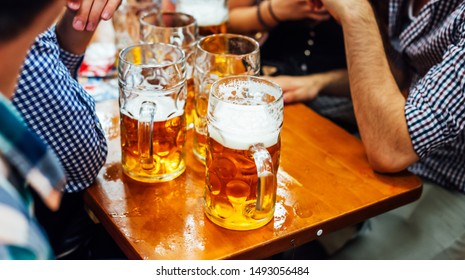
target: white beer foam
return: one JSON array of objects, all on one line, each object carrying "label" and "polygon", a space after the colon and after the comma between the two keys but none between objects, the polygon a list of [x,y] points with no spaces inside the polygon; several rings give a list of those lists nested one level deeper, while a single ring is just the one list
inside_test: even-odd
[{"label": "white beer foam", "polygon": [[154,120],[156,122],[164,121],[182,115],[184,112],[184,107],[185,101],[178,101],[178,106],[176,109],[176,102],[170,97],[165,96],[161,97],[139,96],[132,99],[127,99],[123,110],[122,110],[124,114],[128,115],[137,120],[139,119],[140,108],[143,102],[148,101],[155,103],[156,105]]},{"label": "white beer foam", "polygon": [[270,147],[278,142],[280,127],[280,120],[275,119],[267,113],[267,107],[262,105],[254,105],[248,106],[225,103],[218,103],[213,114],[215,118],[214,124],[209,122],[208,129],[209,135],[216,141],[224,146],[232,149],[247,150],[254,144],[262,143],[266,147]]},{"label": "white beer foam", "polygon": [[218,25],[228,20],[228,11],[219,0],[213,3],[205,2],[202,6],[198,3],[193,3],[188,0],[187,1],[183,1],[177,4],[176,10],[193,16],[196,20],[199,26],[207,26]]}]

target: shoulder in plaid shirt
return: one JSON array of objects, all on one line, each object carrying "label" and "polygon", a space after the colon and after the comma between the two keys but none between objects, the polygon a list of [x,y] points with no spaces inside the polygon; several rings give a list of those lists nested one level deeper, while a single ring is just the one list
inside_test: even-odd
[{"label": "shoulder in plaid shirt", "polygon": [[58,205],[59,197],[52,196],[52,192],[59,192],[65,183],[64,172],[58,160],[51,150],[33,133],[25,125],[19,114],[7,99],[0,92],[0,259],[52,259],[54,256],[46,235],[35,219],[32,208],[32,194],[29,186],[45,200],[52,199],[52,203]]},{"label": "shoulder in plaid shirt", "polygon": [[44,140],[47,144],[53,148],[65,170],[67,179],[66,192],[77,192],[83,190],[93,182],[106,159],[107,151],[107,146],[104,134],[95,111],[95,103],[91,96],[80,86],[75,78],[79,66],[82,61],[83,55],[74,55],[59,48],[54,27],[37,38],[25,61],[14,97],[13,103],[23,116],[28,126]]},{"label": "shoulder in plaid shirt", "polygon": [[394,47],[407,61],[414,75],[405,108],[405,114],[414,149],[422,160],[410,167],[411,171],[444,187],[465,192],[465,0],[430,0],[422,10],[420,14],[405,27],[403,12],[407,10],[408,0],[390,0],[389,38],[394,42],[399,42]]}]

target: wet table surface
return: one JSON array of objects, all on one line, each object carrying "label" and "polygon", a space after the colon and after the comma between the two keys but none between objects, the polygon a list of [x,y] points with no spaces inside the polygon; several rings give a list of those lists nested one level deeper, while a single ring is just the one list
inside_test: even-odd
[{"label": "wet table surface", "polygon": [[280,169],[278,175],[277,203],[274,218],[264,227],[249,231],[235,231],[222,228],[210,222],[203,213],[204,167],[192,154],[192,131],[188,132],[187,155],[187,169],[181,176],[171,182],[152,184],[138,183],[123,175],[120,161],[121,157],[118,104],[116,100],[97,103],[98,114],[108,138],[109,150],[108,158],[95,183],[85,193],[86,204],[130,259],[261,259],[305,243],[318,237],[359,222],[416,200],[421,195],[422,183],[419,178],[407,172],[390,175],[385,175],[374,172],[369,165],[361,141],[301,104],[286,105],[281,138],[282,144]]}]

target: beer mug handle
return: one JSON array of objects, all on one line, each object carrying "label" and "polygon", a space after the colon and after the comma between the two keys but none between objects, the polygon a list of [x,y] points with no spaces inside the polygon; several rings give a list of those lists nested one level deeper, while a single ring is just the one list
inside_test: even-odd
[{"label": "beer mug handle", "polygon": [[[268,151],[262,143],[258,143],[260,144],[255,144],[250,147],[250,151],[252,152],[253,156],[257,169],[258,180],[257,191],[257,195],[256,210],[259,211],[268,210],[265,204],[265,195],[268,194],[273,193],[276,186],[275,174],[273,172],[273,165],[271,157]],[[269,190],[267,191],[268,188],[272,188],[272,191]]]},{"label": "beer mug handle", "polygon": [[138,125],[138,144],[139,162],[142,169],[147,170],[151,170],[155,167],[153,157],[153,125],[154,119],[156,112],[156,103],[149,101],[144,101],[141,105],[139,112]]}]

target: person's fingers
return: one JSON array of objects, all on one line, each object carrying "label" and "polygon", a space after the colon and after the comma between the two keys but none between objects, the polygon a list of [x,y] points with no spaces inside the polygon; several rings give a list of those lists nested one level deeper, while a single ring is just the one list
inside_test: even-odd
[{"label": "person's fingers", "polygon": [[289,83],[288,83],[284,80],[270,80],[273,81],[280,86],[283,92],[285,93],[285,92],[294,90],[296,87],[293,85]]},{"label": "person's fingers", "polygon": [[72,10],[75,11],[79,10],[81,2],[81,0],[67,0],[67,7]]},{"label": "person's fingers", "polygon": [[266,78],[278,84],[282,87],[287,87],[293,84],[292,81],[293,77],[291,76],[283,75],[279,75],[281,76],[271,76]]},{"label": "person's fingers", "polygon": [[327,7],[322,6],[318,8],[314,8],[313,11],[316,13],[329,13],[327,9],[325,8]]},{"label": "person's fingers", "polygon": [[114,13],[118,8],[121,3],[121,0],[108,0],[104,9],[101,15],[101,18],[104,20],[108,20],[112,17]]},{"label": "person's fingers", "polygon": [[323,6],[322,2],[319,0],[309,0],[310,7],[314,10],[317,10],[322,8]]},{"label": "person's fingers", "polygon": [[90,10],[91,10],[93,2],[93,0],[82,0],[80,6],[79,10],[78,10],[76,15],[73,20],[73,28],[76,30],[81,31],[85,30]]},{"label": "person's fingers", "polygon": [[332,16],[328,13],[310,13],[309,15],[308,13],[308,18],[311,19],[318,21],[322,21],[329,20],[331,17]]},{"label": "person's fingers", "polygon": [[283,100],[285,104],[288,104],[296,102],[298,99],[298,93],[295,91],[285,91],[283,95]]},{"label": "person's fingers", "polygon": [[86,28],[87,31],[94,31],[98,24],[101,18],[102,13],[107,3],[107,0],[94,0],[91,7],[87,21]]}]

